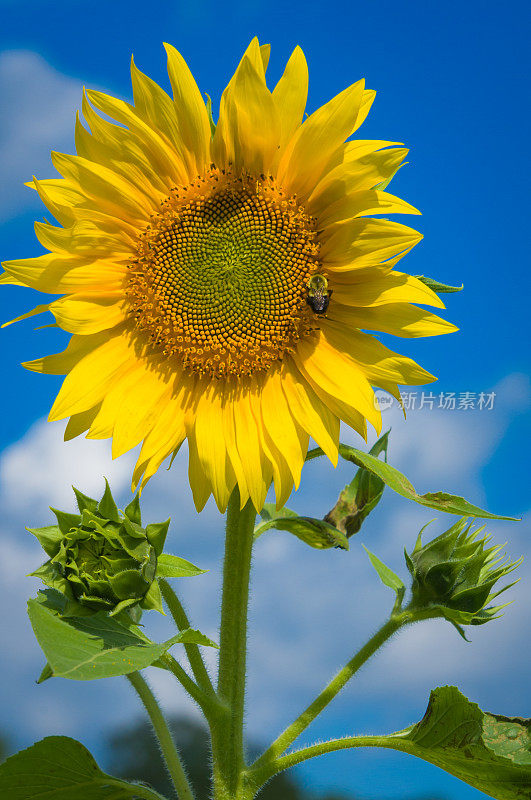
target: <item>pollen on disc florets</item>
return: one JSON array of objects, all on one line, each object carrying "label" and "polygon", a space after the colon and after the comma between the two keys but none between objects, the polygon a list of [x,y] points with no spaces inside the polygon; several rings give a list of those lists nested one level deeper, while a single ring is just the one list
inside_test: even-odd
[{"label": "pollen on disc florets", "polygon": [[315,220],[308,215],[294,197],[286,197],[270,176],[238,175],[212,167],[208,173],[187,186],[175,188],[139,238],[137,256],[131,259],[128,286],[131,313],[137,325],[165,355],[179,357],[184,367],[196,373],[219,378],[232,375],[247,375],[267,369],[293,347],[298,339],[315,329],[315,318],[306,304],[308,280],[320,267]]}]

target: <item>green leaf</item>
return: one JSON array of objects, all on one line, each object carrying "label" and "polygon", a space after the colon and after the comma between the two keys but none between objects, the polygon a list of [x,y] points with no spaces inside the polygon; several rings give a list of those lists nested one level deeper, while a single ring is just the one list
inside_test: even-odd
[{"label": "green leaf", "polygon": [[371,563],[375,569],[383,584],[392,589],[396,592],[398,598],[401,600],[405,593],[405,587],[401,579],[397,575],[363,544],[362,544],[369,557]]},{"label": "green leaf", "polygon": [[333,547],[337,547],[345,550],[349,549],[348,539],[345,534],[325,521],[312,518],[299,516],[292,510],[285,508],[276,511],[273,504],[266,504],[260,513],[264,522],[255,527],[255,539],[270,529],[275,529],[290,532],[308,545],[316,549],[327,549]]},{"label": "green leaf", "polygon": [[[503,520],[518,521],[517,518],[492,514],[469,502],[462,497],[443,492],[427,493],[420,496],[408,479],[394,467],[369,454],[347,445],[340,444],[339,452],[342,457],[366,469],[378,477],[390,488],[398,494],[423,506],[439,511],[461,516]],[[325,454],[320,448],[315,448],[307,453],[307,461]]]},{"label": "green leaf", "polygon": [[420,722],[405,730],[387,737],[381,737],[382,746],[400,750],[428,761],[498,800],[520,800],[531,797],[531,721],[483,712],[476,704],[469,701],[455,686],[445,686],[432,691],[426,713]]},{"label": "green leaf", "polygon": [[458,292],[463,290],[463,284],[459,286],[446,285],[434,279],[421,275],[417,275],[416,278],[427,286],[435,292],[440,294],[443,293],[449,293]]},{"label": "green leaf", "polygon": [[163,553],[158,557],[156,577],[190,577],[206,573],[208,570],[201,569],[184,559],[173,555]]},{"label": "green leaf", "polygon": [[35,635],[46,657],[54,676],[78,680],[90,680],[128,674],[146,667],[155,661],[174,644],[190,642],[216,646],[212,641],[199,632],[188,629],[162,644],[153,643],[146,637],[137,634],[103,612],[99,612],[88,617],[73,617],[63,618],[37,600],[28,600],[28,612]]},{"label": "green leaf", "polygon": [[[334,508],[324,517],[325,521],[335,526],[349,537],[359,532],[363,522],[369,514],[378,504],[383,494],[385,484],[380,478],[364,468],[359,468],[354,476],[353,480],[343,489]],[[369,451],[372,456],[378,457],[382,452],[387,462],[388,441],[390,430],[381,436]]]},{"label": "green leaf", "polygon": [[138,798],[164,800],[160,794],[144,786],[132,784],[110,776],[101,771],[90,752],[79,741],[63,736],[50,736],[9,758],[0,767],[0,796],[8,800],[131,800]]}]

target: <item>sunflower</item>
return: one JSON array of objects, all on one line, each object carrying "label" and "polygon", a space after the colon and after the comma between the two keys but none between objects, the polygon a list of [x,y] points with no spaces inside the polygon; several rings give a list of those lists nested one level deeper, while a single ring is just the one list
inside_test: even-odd
[{"label": "sunflower", "polygon": [[188,439],[189,478],[196,506],[201,509],[212,492],[221,511],[237,483],[243,505],[249,497],[258,511],[273,480],[279,507],[299,483],[310,436],[336,465],[341,419],[366,439],[367,421],[379,431],[381,421],[372,386],[399,396],[397,384],[423,384],[435,378],[410,359],[392,352],[365,330],[411,337],[448,333],[456,327],[415,304],[445,307],[437,295],[419,280],[393,268],[422,236],[410,227],[374,216],[394,213],[419,214],[414,207],[383,190],[409,152],[392,141],[349,139],[366,118],[375,94],[358,81],[304,119],[309,74],[302,50],[297,46],[273,92],[265,84],[269,48],[253,39],[222,96],[217,125],[180,53],[165,44],[173,98],[132,64],[133,105],[94,90],[84,94],[82,109],[87,128],[76,119],[76,155],[51,154],[60,178],[31,181],[32,185],[60,225],[37,222],[35,234],[49,252],[39,257],[5,262],[2,283],[21,285],[62,296],[26,315],[51,310],[58,326],[73,335],[65,351],[24,363],[29,370],[66,376],[50,413],[50,420],[67,419],[66,440],[85,432],[88,438],[112,438],[114,458],[143,442],[133,476],[133,487],[144,484]]}]

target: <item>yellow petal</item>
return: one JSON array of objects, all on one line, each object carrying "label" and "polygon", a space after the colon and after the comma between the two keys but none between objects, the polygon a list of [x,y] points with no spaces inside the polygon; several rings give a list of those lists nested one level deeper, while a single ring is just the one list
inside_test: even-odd
[{"label": "yellow petal", "polygon": [[272,94],[279,115],[281,130],[279,146],[282,151],[302,122],[307,99],[308,87],[308,69],[305,57],[301,48],[297,45],[289,59],[285,69]]},{"label": "yellow petal", "polygon": [[256,386],[247,385],[242,387],[236,396],[233,410],[237,448],[240,458],[250,498],[257,511],[261,510],[272,479],[272,467],[261,446],[258,428],[260,422],[253,414],[250,397],[251,392],[257,392]]},{"label": "yellow petal", "polygon": [[374,219],[353,219],[333,226],[321,235],[320,257],[330,265],[347,269],[354,269],[359,264],[365,266],[381,262],[412,249],[424,237],[419,232],[409,227],[393,221]]},{"label": "yellow petal", "polygon": [[376,96],[376,90],[365,90],[363,94],[355,124],[351,134],[358,130],[365,120],[370,110]]},{"label": "yellow petal", "polygon": [[131,361],[136,358],[134,343],[130,334],[123,332],[117,332],[114,336],[86,355],[71,369],[64,381],[50,412],[49,419],[53,421],[84,411],[100,402],[112,386],[115,380],[119,380],[121,373],[125,372]]},{"label": "yellow petal", "polygon": [[415,277],[399,272],[393,272],[379,279],[366,281],[352,285],[345,284],[338,286],[334,289],[334,300],[344,305],[351,306],[376,306],[391,303],[416,303],[434,306],[440,308],[445,308],[444,304],[437,294]]},{"label": "yellow petal", "polygon": [[367,140],[355,139],[342,144],[335,150],[326,166],[325,176],[337,167],[342,165],[346,168],[349,163],[354,162],[370,154],[388,147],[395,146],[402,146],[404,143],[384,140]]},{"label": "yellow petal", "polygon": [[281,158],[278,169],[278,179],[288,194],[295,193],[304,197],[308,196],[317,184],[330,158],[336,149],[352,132],[358,113],[363,93],[364,81],[362,80],[346,89],[307,118],[293,136]]},{"label": "yellow petal", "polygon": [[282,390],[280,371],[276,370],[268,373],[264,381],[261,394],[261,413],[265,429],[284,457],[291,471],[295,488],[298,488],[302,469],[308,447],[308,435],[294,419]]},{"label": "yellow petal", "polygon": [[184,381],[177,391],[161,398],[158,405],[158,414],[155,424],[145,438],[133,475],[133,481],[132,486],[134,491],[141,478],[141,488],[145,485],[167,457],[179,449],[186,436],[186,428],[185,421],[192,412],[191,407],[191,401],[195,394],[195,380],[189,380],[188,382]]},{"label": "yellow petal", "polygon": [[61,328],[72,333],[86,335],[113,328],[123,322],[127,316],[127,311],[122,292],[116,292],[108,294],[93,293],[76,294],[62,298],[50,304],[50,309]]},{"label": "yellow petal", "polygon": [[361,367],[346,353],[339,350],[329,342],[322,329],[317,336],[315,341],[301,340],[293,357],[298,368],[311,384],[320,386],[326,392],[356,409],[379,431],[381,424],[381,417],[379,411],[375,408],[374,393]]},{"label": "yellow petal", "polygon": [[312,215],[326,214],[326,209],[338,201],[343,200],[355,192],[373,189],[379,183],[390,178],[399,168],[408,152],[406,148],[390,148],[375,152],[334,168],[323,177],[308,200],[308,209]]},{"label": "yellow petal", "polygon": [[179,123],[179,130],[186,151],[194,157],[193,161],[188,157],[188,168],[195,166],[196,171],[192,178],[202,173],[203,169],[209,165],[211,159],[210,152],[210,140],[211,136],[210,125],[205,103],[200,91],[185,61],[179,52],[169,44],[165,44],[168,60],[168,72],[173,92],[173,98],[176,112]]},{"label": "yellow petal", "polygon": [[248,57],[244,57],[235,75],[222,95],[219,119],[212,144],[214,159],[217,166],[229,166],[231,163],[236,171],[245,170],[256,174],[267,173],[278,148],[280,133],[280,125],[275,104],[262,76],[257,72]]},{"label": "yellow petal", "polygon": [[76,126],[76,149],[79,155],[103,164],[111,162],[114,170],[133,183],[143,194],[152,193],[161,193],[166,197],[175,183],[154,167],[149,150],[140,137],[121,125],[117,125],[103,119],[90,104],[84,91],[82,103],[83,115],[91,131],[90,135],[79,122]]},{"label": "yellow petal", "polygon": [[89,196],[98,201],[98,205],[103,210],[112,215],[125,218],[134,223],[142,223],[148,220],[151,209],[146,205],[145,200],[138,192],[132,184],[107,167],[77,156],[53,152],[52,161],[55,167],[62,175],[73,183]]},{"label": "yellow petal", "polygon": [[0,328],[4,328],[14,323],[26,320],[36,315],[47,312],[50,308],[50,304],[42,304],[37,306],[33,309],[13,319],[2,324],[1,324]]},{"label": "yellow petal", "polygon": [[96,91],[88,91],[87,95],[92,104],[101,111],[124,125],[142,141],[150,155],[150,159],[156,171],[172,180],[176,184],[186,184],[188,179],[188,172],[178,153],[163,137],[158,134],[137,115],[132,106],[116,98]]},{"label": "yellow petal", "polygon": [[328,318],[350,328],[374,330],[402,337],[409,338],[447,334],[459,330],[456,326],[444,319],[424,309],[405,303],[391,303],[381,306],[373,306],[368,308],[343,306],[338,303],[334,302],[327,314]]},{"label": "yellow petal", "polygon": [[348,354],[353,361],[358,364],[371,383],[376,383],[380,380],[407,385],[418,385],[432,382],[437,379],[411,359],[396,353],[387,348],[371,335],[346,329],[342,326],[329,320],[324,320],[322,331],[330,346],[343,353]]},{"label": "yellow petal", "polygon": [[420,215],[420,211],[402,199],[384,191],[372,190],[355,191],[337,200],[325,208],[320,208],[318,216],[318,227],[328,226],[341,221],[363,216],[367,216],[375,214],[389,214],[394,213]]},{"label": "yellow petal", "polygon": [[50,253],[34,258],[9,261],[3,264],[8,274],[20,285],[25,285],[38,290],[55,294],[90,288],[113,291],[120,288],[127,273],[126,267],[103,260],[95,260],[88,264],[73,256],[59,256],[54,253]]},{"label": "yellow petal", "polygon": [[[111,168],[113,172],[124,178],[135,187],[136,191],[144,197],[146,202],[154,211],[158,210],[159,202],[168,195],[171,189],[170,185],[154,173],[145,154],[137,147],[129,131],[123,127],[117,129],[122,133],[106,138],[102,141],[88,131],[82,124],[77,113],[76,118],[75,136],[76,150],[78,155],[86,159]],[[109,123],[110,129],[118,127]],[[91,108],[91,114],[98,116]],[[86,101],[87,110],[91,107]]]},{"label": "yellow petal", "polygon": [[64,440],[69,441],[88,430],[99,410],[100,406],[99,405],[78,414],[73,415],[68,421],[64,434]]},{"label": "yellow petal", "polygon": [[236,389],[231,383],[226,384],[222,406],[222,426],[223,436],[231,466],[239,487],[241,508],[243,508],[249,497],[246,478],[241,459],[236,444],[236,431],[233,405],[237,394]]},{"label": "yellow petal", "polygon": [[188,479],[192,492],[194,503],[198,512],[202,511],[211,494],[212,489],[206,473],[199,458],[195,437],[192,432],[188,437],[189,466],[188,473]]},{"label": "yellow petal", "polygon": [[72,336],[65,350],[61,352],[29,361],[22,364],[26,369],[31,371],[48,374],[61,375],[69,373],[80,360],[106,342],[108,338],[108,334],[104,332],[88,336]]},{"label": "yellow petal", "polygon": [[[228,480],[228,458],[227,449],[223,435],[223,391],[219,385],[208,382],[200,395],[194,424],[188,429],[188,438],[194,437],[198,458],[202,468],[210,483],[215,500],[221,513],[225,511],[234,482],[230,484]],[[231,479],[235,481],[234,472],[230,470]]]},{"label": "yellow petal", "polygon": [[316,442],[326,454],[334,466],[337,466],[338,456],[339,434],[339,419],[334,415],[326,404],[321,401],[307,380],[301,373],[291,358],[285,358],[283,363],[281,384],[289,407],[294,417],[300,425]]},{"label": "yellow petal", "polygon": [[265,44],[260,46],[260,53],[262,61],[264,73],[266,73],[269,62],[271,48],[271,44]]},{"label": "yellow petal", "polygon": [[105,232],[98,226],[87,220],[77,221],[69,228],[62,228],[39,222],[34,223],[35,231],[38,239],[43,246],[52,251],[63,254],[94,258],[99,256],[120,255],[129,257],[134,250],[132,242],[124,235]]}]

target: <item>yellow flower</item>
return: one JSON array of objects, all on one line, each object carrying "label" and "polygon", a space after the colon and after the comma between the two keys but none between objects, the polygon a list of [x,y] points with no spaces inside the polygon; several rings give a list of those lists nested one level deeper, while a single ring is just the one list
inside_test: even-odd
[{"label": "yellow flower", "polygon": [[397,395],[397,384],[421,384],[435,379],[410,359],[396,354],[361,329],[411,337],[451,332],[455,327],[413,303],[444,307],[437,295],[415,278],[393,268],[422,237],[414,229],[373,215],[420,212],[383,190],[408,151],[388,141],[349,140],[367,115],[375,94],[358,81],[304,120],[308,77],[305,56],[297,46],[272,93],[264,80],[269,50],[253,39],[223,95],[215,132],[204,100],[181,54],[166,44],[173,99],[132,64],[134,105],[95,91],[83,98],[83,114],[90,131],[76,120],[76,156],[52,153],[53,164],[63,177],[31,182],[59,224],[35,223],[37,237],[50,252],[40,257],[7,262],[1,281],[64,296],[29,313],[50,309],[60,327],[73,334],[65,351],[24,364],[33,371],[67,375],[49,416],[53,421],[69,417],[65,439],[87,432],[87,438],[112,438],[115,457],[143,442],[132,483],[144,485],[166,458],[188,440],[190,483],[198,510],[212,493],[221,511],[237,482],[243,503],[250,497],[258,511],[273,479],[279,506],[299,482],[310,435],[336,465],[340,419],[366,437],[367,420],[379,431],[380,419],[372,384]]}]

